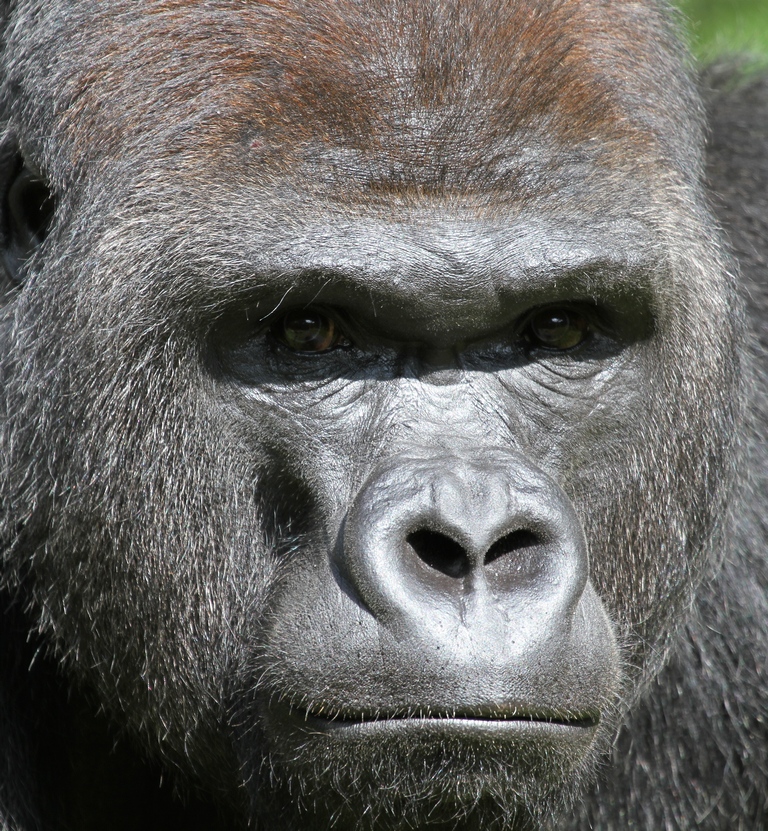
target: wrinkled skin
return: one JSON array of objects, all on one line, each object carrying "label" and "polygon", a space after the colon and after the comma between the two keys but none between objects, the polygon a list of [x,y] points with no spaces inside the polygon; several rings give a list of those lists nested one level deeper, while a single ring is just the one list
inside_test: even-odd
[{"label": "wrinkled skin", "polygon": [[726,69],[709,75],[712,139],[705,159],[701,102],[663,5],[547,0],[261,2],[160,0],[44,3],[21,0],[3,11],[2,108],[3,275],[0,284],[0,596],[6,624],[0,638],[0,827],[5,831],[66,828],[395,829],[759,828],[768,818],[764,703],[768,583],[764,543],[764,382],[758,347],[745,326],[743,285],[751,285],[749,320],[765,313],[768,85]]}]

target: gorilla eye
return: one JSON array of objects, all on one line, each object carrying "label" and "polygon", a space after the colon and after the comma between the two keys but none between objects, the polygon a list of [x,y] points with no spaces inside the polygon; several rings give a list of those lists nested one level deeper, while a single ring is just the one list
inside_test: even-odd
[{"label": "gorilla eye", "polygon": [[566,350],[576,347],[585,341],[591,333],[590,322],[586,316],[572,309],[561,307],[549,307],[535,312],[529,320],[525,333],[528,341],[532,346],[556,350]]},{"label": "gorilla eye", "polygon": [[44,240],[53,218],[54,205],[52,197],[46,183],[24,165],[11,182],[6,198],[7,202],[6,207],[12,240],[20,250],[29,253]]},{"label": "gorilla eye", "polygon": [[36,174],[25,165],[22,161],[6,192],[3,208],[5,221],[3,254],[6,266],[12,278],[16,278],[23,263],[44,240],[52,223],[55,206],[53,197],[46,183]]},{"label": "gorilla eye", "polygon": [[272,329],[272,334],[278,342],[295,352],[310,353],[317,353],[326,352],[342,345],[346,340],[334,320],[322,312],[310,309],[291,311],[274,323]]}]

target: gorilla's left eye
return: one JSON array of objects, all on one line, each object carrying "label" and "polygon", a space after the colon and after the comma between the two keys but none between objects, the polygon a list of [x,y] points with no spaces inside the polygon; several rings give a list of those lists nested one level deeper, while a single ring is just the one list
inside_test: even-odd
[{"label": "gorilla's left eye", "polygon": [[274,323],[271,329],[272,336],[284,346],[295,352],[310,353],[317,353],[326,352],[346,343],[346,339],[334,320],[319,310],[303,309],[289,312]]},{"label": "gorilla's left eye", "polygon": [[525,331],[525,336],[530,345],[541,348],[556,350],[566,350],[574,348],[582,343],[590,336],[592,329],[589,319],[583,314],[571,308],[563,307],[547,307],[537,311],[529,318]]},{"label": "gorilla's left eye", "polygon": [[0,199],[0,260],[5,266],[8,275],[14,283],[19,283],[25,262],[43,242],[53,223],[55,208],[55,200],[52,192],[41,176],[30,169],[20,157],[17,161],[19,167],[7,188],[4,198]]}]

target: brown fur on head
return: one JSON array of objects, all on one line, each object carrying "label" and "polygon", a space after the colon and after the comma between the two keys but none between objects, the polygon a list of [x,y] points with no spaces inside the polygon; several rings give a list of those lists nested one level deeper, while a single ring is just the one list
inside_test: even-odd
[{"label": "brown fur on head", "polygon": [[[155,0],[151,2],[42,6],[35,13],[52,17],[48,38],[16,63],[20,84],[45,65],[65,109],[55,129],[75,168],[100,158],[117,160],[127,152],[178,156],[184,149],[216,157],[236,155],[231,164],[312,176],[334,182],[344,191],[380,192],[406,187],[453,190],[535,188],[544,181],[543,154],[549,168],[599,156],[600,165],[625,166],[642,156],[675,166],[690,156],[691,146],[667,142],[668,135],[685,135],[673,121],[691,110],[690,91],[674,71],[659,71],[659,65],[673,67],[680,58],[667,23],[651,5],[597,0],[534,0],[512,3],[495,0],[459,0],[425,4],[402,0],[331,0],[327,3]],[[75,41],[75,48],[61,57],[56,46],[61,38]],[[675,103],[663,110],[648,103],[660,99]],[[167,125],[167,112],[174,111],[173,125]],[[87,63],[73,59],[87,53]]]}]

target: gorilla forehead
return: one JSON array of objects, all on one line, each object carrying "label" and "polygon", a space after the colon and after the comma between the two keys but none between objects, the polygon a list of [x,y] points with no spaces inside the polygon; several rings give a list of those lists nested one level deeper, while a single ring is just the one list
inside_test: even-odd
[{"label": "gorilla forehead", "polygon": [[[201,161],[234,153],[261,169],[326,168],[343,180],[347,200],[350,180],[369,191],[388,193],[409,186],[423,189],[514,184],[540,190],[544,182],[525,180],[542,158],[549,167],[585,158],[612,167],[667,162],[684,170],[697,136],[681,128],[693,109],[686,77],[656,71],[659,64],[673,67],[678,57],[667,27],[653,6],[585,0],[532,0],[511,4],[495,0],[470,0],[421,5],[401,0],[335,0],[322,6],[229,0],[148,0],[118,3],[29,4],[26,23],[45,32],[32,49],[19,47],[14,79],[22,88],[34,84],[39,107],[52,95],[70,102],[56,129],[72,156],[120,156],[127,146],[164,158],[192,150],[198,160],[184,159],[179,173],[190,173]],[[60,38],[76,41],[76,47],[61,55]]]}]

